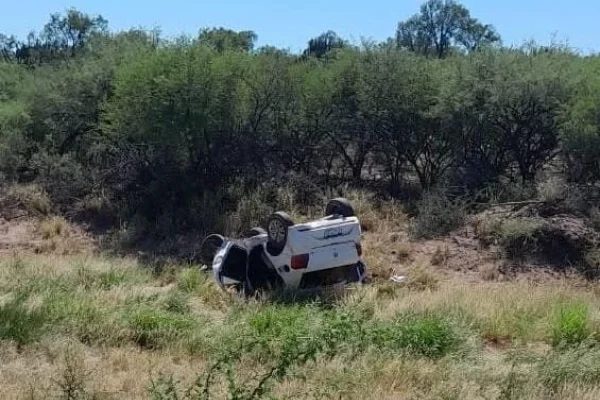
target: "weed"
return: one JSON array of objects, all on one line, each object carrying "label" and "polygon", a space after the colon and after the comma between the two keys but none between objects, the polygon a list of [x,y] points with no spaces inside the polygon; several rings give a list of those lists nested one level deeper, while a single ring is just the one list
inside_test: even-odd
[{"label": "weed", "polygon": [[38,231],[41,235],[43,239],[47,240],[52,239],[58,236],[59,237],[65,236],[68,232],[68,224],[64,218],[60,217],[52,217],[44,220],[39,223]]},{"label": "weed", "polygon": [[600,208],[596,206],[589,208],[589,217],[588,219],[593,228],[600,231]]},{"label": "weed", "polygon": [[[153,400],[179,400],[184,398],[181,393],[180,387],[180,382],[173,377],[173,375],[166,375],[161,373],[157,378],[151,378],[149,392]],[[187,398],[192,398],[190,397],[184,397]]]},{"label": "weed", "polygon": [[550,339],[553,346],[569,346],[578,345],[587,340],[592,335],[589,319],[589,312],[586,304],[581,302],[576,302],[558,305],[554,311],[551,328]]},{"label": "weed", "polygon": [[475,233],[480,242],[485,246],[492,244],[498,239],[502,231],[502,221],[496,218],[491,218],[481,218],[476,221],[475,229]]},{"label": "weed", "polygon": [[268,205],[268,199],[269,193],[265,190],[255,190],[239,197],[241,200],[237,204],[236,210],[228,215],[228,219],[226,223],[226,229],[229,234],[234,235],[240,234],[251,227],[264,226],[267,218],[274,211],[272,207]]},{"label": "weed", "polygon": [[72,349],[68,348],[64,354],[62,371],[59,377],[53,381],[57,385],[60,391],[60,398],[67,400],[80,400],[87,399],[88,395],[86,391],[86,381],[89,374],[86,372],[82,354],[74,353]]},{"label": "weed", "polygon": [[531,200],[537,198],[537,188],[533,184],[517,182],[502,182],[504,183],[491,184],[486,186],[479,195],[482,201],[493,203],[501,203],[509,201],[522,201]]}]

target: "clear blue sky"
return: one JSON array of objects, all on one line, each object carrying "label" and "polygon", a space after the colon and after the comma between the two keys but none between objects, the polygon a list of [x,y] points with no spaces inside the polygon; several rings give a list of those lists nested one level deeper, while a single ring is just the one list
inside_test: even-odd
[{"label": "clear blue sky", "polygon": [[[62,12],[71,6],[90,14],[103,14],[114,31],[137,27],[151,28],[158,25],[166,36],[173,36],[184,33],[196,34],[199,28],[221,26],[238,30],[254,30],[259,36],[259,45],[268,44],[297,51],[304,47],[308,39],[330,29],[347,39],[358,41],[363,37],[381,41],[393,35],[397,22],[406,18],[417,12],[423,0],[306,0],[291,2],[272,0],[92,0],[1,0],[0,32],[14,34],[23,39],[30,30],[40,30],[52,12]],[[502,36],[505,44],[522,44],[524,40],[533,39],[542,43],[549,43],[555,33],[558,40],[584,51],[600,51],[600,0],[495,0],[465,0],[461,2],[470,9],[472,14],[483,22],[494,24]]]}]

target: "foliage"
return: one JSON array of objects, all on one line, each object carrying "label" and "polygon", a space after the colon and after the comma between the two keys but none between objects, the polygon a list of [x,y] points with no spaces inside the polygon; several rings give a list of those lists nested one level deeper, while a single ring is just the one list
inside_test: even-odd
[{"label": "foliage", "polygon": [[411,222],[409,229],[410,234],[417,238],[432,238],[440,236],[460,227],[463,223],[466,216],[466,205],[463,199],[452,199],[448,197],[448,194],[441,190],[435,190],[424,193],[423,198],[417,202],[417,214]]},{"label": "foliage", "polygon": [[589,312],[585,303],[562,304],[555,310],[551,333],[551,343],[555,346],[576,346],[589,339],[591,335],[591,331],[589,319]]},{"label": "foliage", "polygon": [[500,222],[497,226],[497,231],[493,233],[498,237],[500,246],[506,251],[508,256],[514,258],[519,258],[528,255],[534,254],[537,249],[537,247],[540,230],[544,227],[544,221],[536,219],[508,219]]},{"label": "foliage", "polygon": [[444,58],[455,48],[459,47],[469,51],[474,51],[488,44],[492,44],[500,40],[499,36],[491,25],[485,25],[470,16],[470,11],[460,4],[452,0],[428,0],[421,7],[420,13],[413,16],[407,20],[398,24],[396,36],[397,46],[426,55],[434,55],[439,58]]},{"label": "foliage", "polygon": [[[133,238],[167,238],[183,231],[236,233],[261,220],[267,211],[278,207],[278,199],[249,196],[257,190],[269,193],[286,184],[299,188],[298,208],[314,206],[314,199],[325,193],[341,191],[344,187],[375,188],[381,196],[414,197],[405,190],[410,187],[427,192],[447,183],[455,193],[470,195],[482,190],[513,185],[533,186],[550,162],[561,161],[566,167],[568,180],[588,183],[600,180],[598,164],[598,56],[582,57],[563,47],[530,45],[510,49],[501,47],[495,29],[474,19],[466,7],[453,1],[428,0],[419,13],[399,25],[396,45],[366,42],[356,47],[330,30],[311,40],[302,55],[266,46],[255,50],[257,35],[252,31],[235,31],[223,27],[202,29],[195,37],[161,38],[158,31],[137,29],[116,33],[109,31],[107,20],[72,9],[53,15],[43,29],[22,42],[7,34],[0,36],[0,180],[33,183],[42,187],[57,210],[80,215],[88,199],[102,199],[104,220],[135,228]],[[431,237],[460,224],[460,207],[442,201],[437,207],[449,206],[449,212],[421,212],[423,234]],[[421,208],[434,207],[426,193]],[[519,193],[505,191],[505,197],[520,197]]]}]

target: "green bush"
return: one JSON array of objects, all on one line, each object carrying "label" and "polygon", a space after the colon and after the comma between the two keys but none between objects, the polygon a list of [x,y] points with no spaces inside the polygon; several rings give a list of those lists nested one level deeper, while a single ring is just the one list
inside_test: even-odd
[{"label": "green bush", "polygon": [[430,358],[438,358],[446,355],[455,350],[458,343],[458,337],[457,333],[448,320],[435,315],[423,314],[410,314],[406,313],[399,316],[394,324],[390,324],[380,323],[376,325],[374,342],[378,348],[383,349],[387,348],[406,351],[417,356],[422,356]]},{"label": "green bush", "polygon": [[589,311],[587,305],[582,302],[575,302],[577,303],[560,304],[554,311],[551,327],[550,338],[552,345],[556,347],[565,346],[571,346],[578,345],[590,338],[592,334],[589,318]]},{"label": "green bush", "polygon": [[424,193],[422,199],[417,202],[417,215],[411,222],[409,226],[409,233],[416,238],[423,238],[428,239],[444,235],[462,226],[466,217],[466,203],[460,199],[450,199],[442,190],[434,190]]}]

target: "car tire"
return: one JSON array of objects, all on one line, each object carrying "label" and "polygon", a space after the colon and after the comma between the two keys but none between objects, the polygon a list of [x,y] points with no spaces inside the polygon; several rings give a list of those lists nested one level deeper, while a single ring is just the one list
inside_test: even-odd
[{"label": "car tire", "polygon": [[281,254],[287,242],[288,234],[288,228],[294,225],[292,218],[286,213],[282,211],[278,211],[270,216],[267,223],[267,231],[268,237],[267,250],[273,257]]},{"label": "car tire", "polygon": [[327,204],[325,211],[326,216],[333,215],[339,215],[346,218],[355,216],[354,210],[351,204],[347,199],[343,198],[336,198],[330,200]]},{"label": "car tire", "polygon": [[243,234],[244,239],[245,238],[249,238],[260,235],[267,234],[267,231],[264,229],[260,227],[254,227]]},{"label": "car tire", "polygon": [[223,236],[216,234],[212,234],[207,236],[202,243],[200,253],[200,261],[209,269],[211,269],[214,257],[219,249],[223,244],[225,242],[225,238]]}]

